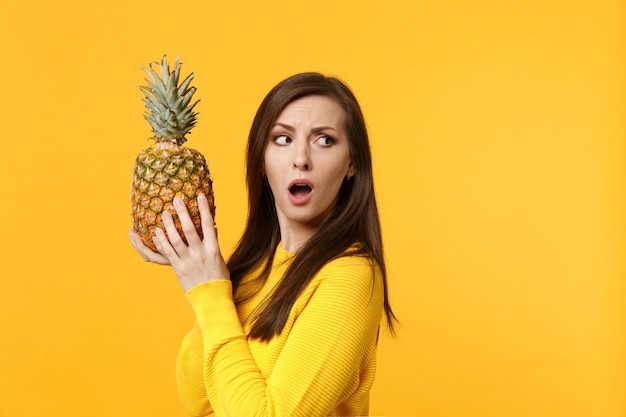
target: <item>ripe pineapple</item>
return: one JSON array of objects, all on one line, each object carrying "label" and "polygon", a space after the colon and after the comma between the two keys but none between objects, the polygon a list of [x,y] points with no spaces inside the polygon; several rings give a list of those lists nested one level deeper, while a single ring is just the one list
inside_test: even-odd
[{"label": "ripe pineapple", "polygon": [[134,229],[141,237],[144,243],[153,250],[157,250],[151,238],[157,227],[162,227],[162,213],[167,210],[171,213],[179,233],[184,237],[179,219],[173,206],[173,199],[177,196],[184,200],[198,232],[202,236],[197,197],[202,191],[209,201],[212,215],[215,216],[215,210],[211,176],[203,155],[196,150],[183,145],[186,141],[185,135],[195,126],[197,113],[193,111],[199,99],[192,104],[191,99],[197,88],[189,86],[194,76],[193,72],[179,84],[181,62],[178,57],[171,72],[164,55],[161,63],[156,62],[158,73],[150,64],[149,68],[142,67],[148,76],[146,86],[139,86],[144,95],[143,99],[146,109],[145,118],[151,125],[156,146],[142,150],[136,158],[131,192],[132,220]]}]

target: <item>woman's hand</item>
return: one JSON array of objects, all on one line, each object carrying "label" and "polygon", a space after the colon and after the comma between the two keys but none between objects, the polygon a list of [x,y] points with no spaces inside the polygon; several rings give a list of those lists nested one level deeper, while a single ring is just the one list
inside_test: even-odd
[{"label": "woman's hand", "polygon": [[135,249],[146,262],[151,262],[162,265],[170,265],[170,264],[166,257],[157,252],[152,251],[150,248],[145,245],[141,237],[133,230],[129,230],[129,234],[131,241],[132,245]]},{"label": "woman's hand", "polygon": [[201,193],[198,197],[198,204],[201,220],[201,225],[204,238],[200,238],[190,217],[183,201],[178,198],[174,198],[174,206],[179,217],[187,243],[183,241],[174,224],[173,218],[169,212],[164,212],[162,218],[167,235],[160,229],[156,228],[156,234],[153,239],[159,253],[153,251],[144,245],[136,234],[131,232],[131,241],[134,247],[146,261],[172,266],[182,287],[186,291],[199,284],[213,280],[230,280],[230,275],[220,251],[213,219],[210,212],[209,204],[205,195]]}]

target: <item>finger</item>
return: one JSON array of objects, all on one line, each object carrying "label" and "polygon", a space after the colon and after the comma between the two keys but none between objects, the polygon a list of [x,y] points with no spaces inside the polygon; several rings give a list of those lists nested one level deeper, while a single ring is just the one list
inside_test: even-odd
[{"label": "finger", "polygon": [[153,237],[153,241],[157,249],[168,261],[172,265],[180,259],[178,254],[172,246],[165,233],[162,229],[156,227],[155,231],[155,235]]},{"label": "finger", "polygon": [[184,235],[186,239],[189,246],[200,244],[201,240],[197,232],[194,224],[190,216],[187,208],[183,200],[178,197],[174,197],[174,206],[179,217]]},{"label": "finger", "polygon": [[163,244],[167,243],[167,246],[173,247],[174,249],[179,255],[184,252],[187,248],[187,246],[180,235],[177,229],[172,216],[170,212],[164,211],[162,217],[163,225],[167,234],[165,237],[167,242],[163,242]]},{"label": "finger", "polygon": [[211,214],[209,203],[207,198],[205,194],[201,193],[198,197],[198,207],[200,214],[202,231],[206,242],[212,241],[217,242],[217,231],[213,216]]},{"label": "finger", "polygon": [[162,255],[153,251],[143,243],[143,241],[139,235],[135,232],[129,229],[129,233],[131,244],[143,259],[143,260],[147,262],[151,262],[163,265],[169,265],[169,261]]}]

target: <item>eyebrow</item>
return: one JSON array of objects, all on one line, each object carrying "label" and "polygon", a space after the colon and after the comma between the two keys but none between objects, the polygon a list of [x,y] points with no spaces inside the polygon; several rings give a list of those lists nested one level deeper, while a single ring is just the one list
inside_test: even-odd
[{"label": "eyebrow", "polygon": [[[320,127],[316,127],[312,128],[312,132],[317,133],[326,130],[332,130],[336,132],[337,131],[334,127],[328,126],[318,126]],[[278,122],[274,124],[274,127],[278,126],[284,128],[288,130],[292,131],[295,129],[291,126],[283,123]]]}]

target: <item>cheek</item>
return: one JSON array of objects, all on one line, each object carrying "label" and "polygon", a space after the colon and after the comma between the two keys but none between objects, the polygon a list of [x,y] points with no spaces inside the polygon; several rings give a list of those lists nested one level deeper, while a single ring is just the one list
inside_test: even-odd
[{"label": "cheek", "polygon": [[336,195],[338,193],[340,188],[349,172],[349,162],[345,162],[347,163],[336,166],[328,178],[327,183]]}]

